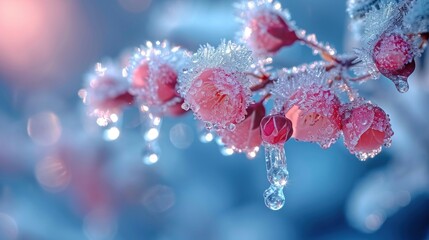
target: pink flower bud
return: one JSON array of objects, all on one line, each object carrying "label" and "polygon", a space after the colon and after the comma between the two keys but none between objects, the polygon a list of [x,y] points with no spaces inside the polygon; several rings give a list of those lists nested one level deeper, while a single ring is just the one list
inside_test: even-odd
[{"label": "pink flower bud", "polygon": [[298,38],[294,30],[290,26],[288,22],[289,14],[286,12],[282,12],[278,2],[276,6],[272,1],[252,1],[250,5],[246,0],[243,4],[238,6],[241,11],[240,15],[242,19],[244,29],[242,38],[244,42],[246,42],[252,50],[261,55],[270,55],[275,53],[283,47],[292,45]]},{"label": "pink flower bud", "polygon": [[130,84],[130,93],[136,96],[137,101],[142,104],[161,114],[168,112],[169,106],[173,105],[181,100],[176,88],[178,80],[178,72],[183,70],[183,66],[189,59],[189,53],[177,47],[172,47],[167,41],[161,42],[158,41],[154,43],[147,41],[146,46],[136,49],[132,56],[126,69],[125,68]]},{"label": "pink flower bud", "polygon": [[294,30],[290,29],[290,28],[282,17],[276,13],[265,10],[261,10],[249,23],[248,27],[251,31],[249,38],[248,37],[249,44],[251,47],[259,52],[266,52],[271,54],[276,52],[283,47],[292,45],[298,38],[297,37]]},{"label": "pink flower bud", "polygon": [[380,152],[382,145],[389,146],[391,141],[391,137],[393,133],[388,115],[379,107],[370,103],[350,103],[342,106],[342,118],[344,142],[349,151],[354,154],[357,154],[360,159],[364,160],[368,157],[373,157]]},{"label": "pink flower bud", "polygon": [[189,90],[185,96],[185,101],[189,104],[195,113],[202,121],[211,122],[222,125],[225,125],[229,123],[237,123],[243,120],[246,114],[247,100],[248,98],[247,93],[240,81],[244,74],[237,72],[228,72],[221,68],[205,69],[201,74],[194,78],[194,79],[190,86]]},{"label": "pink flower bud", "polygon": [[[155,103],[162,104],[170,100],[178,95],[175,88],[177,81],[177,72],[169,65],[164,63],[160,64],[151,63],[155,65],[151,68],[148,62],[144,62],[136,68],[133,74],[132,78],[131,87],[136,91],[142,92],[143,98],[149,98],[150,93],[151,94],[150,98],[155,99],[155,101],[148,100]],[[154,67],[157,70],[153,70]],[[144,97],[145,94],[148,97]]]},{"label": "pink flower bud", "polygon": [[301,141],[316,142],[320,144],[322,148],[327,148],[339,138],[341,127],[341,121],[339,112],[340,102],[334,92],[322,86],[314,84],[305,88],[300,88],[290,97],[289,102],[290,107],[286,113],[286,117],[292,121],[293,129],[294,129],[293,136],[296,139]]},{"label": "pink flower bud", "polygon": [[261,144],[262,141],[259,128],[261,120],[265,115],[265,107],[259,103],[250,105],[247,109],[247,113],[245,119],[241,122],[235,125],[235,129],[232,131],[228,129],[223,129],[217,133],[222,139],[223,143],[227,146],[232,148],[237,151],[252,151]]},{"label": "pink flower bud", "polygon": [[134,102],[134,98],[128,91],[129,85],[126,79],[120,75],[120,72],[117,66],[113,62],[107,61],[102,64],[100,63],[96,64],[95,70],[87,75],[87,86],[85,90],[85,94],[82,96],[84,101],[89,107],[90,114],[99,117],[107,117],[111,114],[120,112],[125,105],[130,105]]},{"label": "pink flower bud", "polygon": [[373,56],[374,61],[377,67],[382,73],[385,72],[389,73],[403,69],[407,63],[411,61],[413,57],[411,44],[401,35],[396,33],[393,33],[388,35],[386,34],[382,35],[375,45],[374,47]]},{"label": "pink flower bud", "polygon": [[414,72],[415,68],[415,63],[413,59],[414,55],[411,43],[405,37],[401,35],[396,33],[389,34],[391,35],[383,34],[380,38],[376,43],[372,55],[375,64],[380,73],[394,82],[397,88],[401,92],[406,92],[408,89],[407,78]]},{"label": "pink flower bud", "polygon": [[267,143],[275,145],[278,144],[284,144],[291,137],[293,132],[292,123],[288,118],[281,114],[276,114],[274,115],[269,115],[264,117],[261,121],[260,128],[262,140]]}]

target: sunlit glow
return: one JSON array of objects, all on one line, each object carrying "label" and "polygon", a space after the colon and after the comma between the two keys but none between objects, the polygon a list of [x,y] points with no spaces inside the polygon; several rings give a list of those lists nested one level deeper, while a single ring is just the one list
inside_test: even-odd
[{"label": "sunlit glow", "polygon": [[116,127],[112,127],[110,128],[105,130],[104,132],[104,136],[103,136],[106,141],[113,141],[117,139],[120,135],[120,130]]},{"label": "sunlit glow", "polygon": [[12,83],[24,86],[33,86],[56,78],[47,77],[47,73],[51,73],[57,76],[65,67],[70,68],[64,61],[65,58],[67,63],[71,62],[69,57],[75,57],[76,51],[72,48],[76,42],[80,41],[77,33],[80,22],[76,20],[79,16],[76,10],[76,3],[72,1],[10,1],[4,0],[0,2],[0,37],[0,69],[14,77],[5,79],[10,79]]},{"label": "sunlit glow", "polygon": [[62,129],[61,124],[56,114],[49,112],[42,112],[37,114],[36,114],[29,118],[27,124],[27,133],[35,143],[41,145],[46,146],[55,144],[59,139],[61,135]]},{"label": "sunlit glow", "polygon": [[144,136],[144,139],[147,141],[152,141],[158,138],[159,134],[159,132],[157,128],[150,128],[146,133]]}]

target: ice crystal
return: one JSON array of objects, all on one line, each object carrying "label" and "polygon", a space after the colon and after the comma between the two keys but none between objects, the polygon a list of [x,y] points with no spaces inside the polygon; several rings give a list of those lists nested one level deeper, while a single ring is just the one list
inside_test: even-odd
[{"label": "ice crystal", "polygon": [[408,12],[404,19],[404,25],[414,33],[420,33],[429,32],[429,2],[426,0],[415,0],[411,2]]}]

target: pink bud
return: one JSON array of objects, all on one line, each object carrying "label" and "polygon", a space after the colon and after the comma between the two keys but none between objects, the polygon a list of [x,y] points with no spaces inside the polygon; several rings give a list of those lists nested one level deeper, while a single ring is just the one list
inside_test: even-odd
[{"label": "pink bud", "polygon": [[88,104],[99,112],[115,112],[119,111],[122,107],[126,105],[131,105],[134,101],[134,97],[121,85],[123,85],[119,80],[115,79],[111,76],[99,76],[90,83],[90,87],[88,89]]},{"label": "pink bud", "polygon": [[403,36],[397,33],[393,33],[389,35],[384,34],[380,38],[375,45],[373,52],[373,59],[377,68],[380,72],[382,74],[393,81],[397,87],[399,91],[404,92],[408,90],[408,86],[398,86],[401,82],[399,81],[406,81],[408,77],[412,74],[415,69],[415,63],[413,59],[414,55],[412,49],[411,43]]},{"label": "pink bud", "polygon": [[344,142],[346,146],[351,153],[361,154],[364,153],[368,156],[372,157],[379,152],[383,145],[389,145],[391,140],[390,140],[393,133],[391,129],[390,120],[387,114],[379,107],[370,103],[352,103],[342,106],[342,122],[343,126]]},{"label": "pink bud", "polygon": [[235,129],[232,131],[227,129],[223,129],[217,133],[221,137],[223,142],[226,146],[231,147],[235,150],[240,151],[252,151],[262,143],[259,127],[261,120],[265,115],[265,107],[259,103],[250,105],[247,109],[247,115],[243,121],[235,125]]},{"label": "pink bud", "polygon": [[282,114],[278,114],[274,115],[265,116],[261,121],[260,127],[262,140],[267,143],[272,144],[284,144],[292,135],[293,131],[292,126],[292,122]]},{"label": "pink bud", "polygon": [[243,74],[238,72],[231,72],[227,71],[222,68],[211,68],[203,71],[192,80],[190,87],[185,96],[185,101],[189,104],[196,115],[203,121],[224,125],[231,123],[237,123],[243,120],[246,113],[247,101],[248,97],[244,88],[244,85],[239,81],[242,81]]},{"label": "pink bud", "polygon": [[138,66],[133,73],[131,87],[136,91],[142,92],[141,97],[150,101],[145,101],[146,104],[150,103],[155,104],[161,104],[165,103],[178,95],[178,94],[175,88],[177,81],[177,73],[172,67],[167,64],[158,64],[154,62],[152,67],[149,66],[148,62],[144,61],[140,66]]},{"label": "pink bud", "polygon": [[286,115],[292,122],[294,131],[293,136],[296,139],[301,141],[316,142],[320,144],[322,148],[328,148],[331,144],[337,140],[340,134],[341,126],[341,121],[339,112],[340,102],[334,92],[319,85],[312,85],[305,89],[299,89],[293,94],[289,100],[291,107],[287,110]]},{"label": "pink bud", "polygon": [[277,52],[280,48],[292,45],[297,39],[295,31],[290,28],[282,17],[276,13],[262,9],[259,13],[256,14],[254,18],[249,21],[248,28],[252,31],[248,39],[250,46],[258,52],[262,52],[273,53]]}]

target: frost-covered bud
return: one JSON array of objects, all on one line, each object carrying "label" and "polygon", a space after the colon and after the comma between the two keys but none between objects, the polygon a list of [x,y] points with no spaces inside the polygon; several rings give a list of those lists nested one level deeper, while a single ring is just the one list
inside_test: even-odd
[{"label": "frost-covered bud", "polygon": [[286,112],[286,116],[292,121],[294,132],[293,137],[298,140],[302,141],[317,142],[324,148],[328,148],[332,143],[336,141],[339,136],[341,128],[341,121],[339,113],[340,103],[339,99],[333,91],[325,87],[317,85],[313,85],[307,88],[303,88],[294,93],[289,100],[291,107]]},{"label": "frost-covered bud", "polygon": [[191,63],[182,74],[180,78],[180,86],[179,90],[185,101],[182,107],[186,110],[191,109],[197,118],[207,123],[208,126],[213,126],[217,128],[229,128],[245,119],[246,109],[251,101],[250,79],[247,73],[252,61],[251,52],[241,45],[223,41],[218,48],[214,48],[209,45],[202,47],[194,55]]},{"label": "frost-covered bud", "polygon": [[171,47],[167,41],[154,43],[147,42],[146,47],[142,47],[136,50],[130,62],[130,64],[126,69],[129,81],[131,85],[130,92],[135,95],[140,103],[152,108],[154,107],[163,114],[176,102],[180,102],[180,98],[176,88],[178,74],[181,70],[186,62],[188,53],[182,50],[178,47]]},{"label": "frost-covered bud", "polygon": [[314,65],[304,65],[299,68],[287,69],[283,69],[278,73],[279,77],[278,81],[274,82],[274,86],[272,90],[273,95],[276,104],[275,108],[279,111],[284,111],[286,117],[292,121],[293,129],[293,133],[292,137],[299,141],[316,142],[323,148],[327,148],[339,138],[341,130],[341,122],[339,110],[341,104],[339,99],[336,94],[328,84],[328,80],[332,78],[326,71],[324,67],[316,64]]},{"label": "frost-covered bud", "polygon": [[128,91],[129,85],[126,79],[121,75],[121,71],[115,64],[110,61],[107,61],[103,63],[97,63],[94,70],[86,76],[86,88],[79,93],[83,99],[84,103],[88,105],[90,111],[90,115],[94,115],[108,120],[111,114],[116,114],[122,111],[122,108],[127,105],[131,105],[135,99]]},{"label": "frost-covered bud", "polygon": [[276,114],[274,115],[269,115],[264,117],[261,121],[260,128],[262,140],[266,143],[275,145],[280,144],[284,144],[288,140],[289,140],[293,133],[292,122],[282,114]]},{"label": "frost-covered bud", "polygon": [[273,54],[283,47],[292,45],[298,38],[290,22],[290,18],[287,11],[283,11],[280,3],[269,0],[259,0],[257,1],[244,1],[241,3],[236,5],[238,12],[239,19],[243,26],[243,29],[239,36],[241,40],[249,46],[256,54],[264,56]]},{"label": "frost-covered bud", "polygon": [[342,127],[344,138],[344,142],[347,148],[351,153],[356,155],[360,160],[364,160],[369,157],[373,157],[381,151],[382,146],[390,146],[391,140],[393,133],[388,115],[379,107],[373,104],[358,101],[358,102],[349,103],[342,106]]},{"label": "frost-covered bud", "polygon": [[234,130],[228,129],[223,129],[217,133],[221,138],[223,143],[227,146],[237,151],[252,152],[255,148],[259,147],[262,141],[260,133],[259,127],[261,120],[265,115],[265,107],[260,102],[255,104],[251,104],[247,109],[247,113],[245,119],[241,122],[236,125]]},{"label": "frost-covered bud", "polygon": [[410,74],[411,75],[415,68],[415,63],[413,59],[414,55],[411,44],[410,43],[405,36],[397,33],[393,33],[389,34],[385,34],[380,37],[374,47],[373,54],[373,59],[377,68],[381,74],[394,81],[397,79],[399,80],[406,81]]}]

